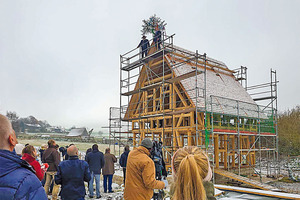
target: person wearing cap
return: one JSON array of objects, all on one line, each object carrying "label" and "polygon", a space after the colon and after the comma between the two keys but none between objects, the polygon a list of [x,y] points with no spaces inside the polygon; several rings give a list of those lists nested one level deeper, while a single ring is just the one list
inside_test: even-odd
[{"label": "person wearing cap", "polygon": [[141,146],[131,151],[128,156],[126,170],[126,176],[124,194],[124,200],[131,200],[133,199],[138,200],[150,200],[153,195],[153,189],[162,189],[165,187],[165,183],[163,181],[159,181],[155,179],[155,166],[153,161],[150,157],[150,152],[153,145],[152,141],[148,137],[141,142]]},{"label": "person wearing cap", "polygon": [[148,40],[144,34],[142,37],[142,39],[137,47],[137,48],[141,47],[142,49],[142,58],[146,56],[147,56],[150,45],[149,41]]},{"label": "person wearing cap", "polygon": [[47,148],[48,146],[46,144],[42,144],[40,150],[39,148],[40,156],[40,160],[42,160],[42,157],[44,152]]}]

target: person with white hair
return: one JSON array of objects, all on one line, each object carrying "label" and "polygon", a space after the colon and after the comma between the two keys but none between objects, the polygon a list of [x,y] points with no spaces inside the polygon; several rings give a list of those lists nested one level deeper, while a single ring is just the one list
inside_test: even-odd
[{"label": "person with white hair", "polygon": [[16,144],[15,149],[14,147],[15,152],[18,156],[22,157],[22,152],[25,147],[25,145],[21,144],[17,143],[19,144]]}]

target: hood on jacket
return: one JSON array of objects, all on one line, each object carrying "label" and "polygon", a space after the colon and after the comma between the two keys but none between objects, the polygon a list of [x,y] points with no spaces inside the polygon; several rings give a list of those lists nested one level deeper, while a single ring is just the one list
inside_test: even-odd
[{"label": "hood on jacket", "polygon": [[150,153],[148,149],[142,146],[139,146],[137,149],[139,152],[144,153],[149,156],[150,156]]},{"label": "hood on jacket", "polygon": [[18,168],[23,167],[35,173],[34,169],[29,165],[29,163],[24,160],[20,159],[18,155],[16,153],[6,150],[0,150],[0,177],[2,177],[17,169]]},{"label": "hood on jacket", "polygon": [[90,151],[94,153],[96,152],[99,152],[99,150],[97,149]]},{"label": "hood on jacket", "polygon": [[129,151],[124,151],[124,153],[127,157],[130,152],[131,151]]},{"label": "hood on jacket", "polygon": [[34,161],[35,159],[32,155],[25,153],[24,153],[22,157],[22,159],[27,161],[29,163]]}]

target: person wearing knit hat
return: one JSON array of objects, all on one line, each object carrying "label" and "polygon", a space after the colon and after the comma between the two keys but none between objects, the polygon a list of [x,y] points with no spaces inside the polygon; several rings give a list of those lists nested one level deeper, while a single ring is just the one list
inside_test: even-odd
[{"label": "person wearing knit hat", "polygon": [[167,186],[163,181],[159,181],[155,179],[155,166],[153,161],[150,157],[150,151],[152,147],[153,143],[148,137],[142,141],[140,146],[129,153],[127,161],[126,172],[126,176],[124,194],[124,199],[127,200],[135,199],[144,200],[150,200],[153,195],[153,189],[162,189]]},{"label": "person wearing knit hat", "polygon": [[144,148],[151,149],[153,146],[153,142],[150,140],[152,139],[146,138],[141,142],[141,146],[146,147]]}]

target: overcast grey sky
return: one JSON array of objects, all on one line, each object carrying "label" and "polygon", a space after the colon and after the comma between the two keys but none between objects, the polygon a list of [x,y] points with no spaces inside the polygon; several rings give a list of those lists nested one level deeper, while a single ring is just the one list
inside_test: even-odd
[{"label": "overcast grey sky", "polygon": [[279,110],[284,110],[300,104],[300,85],[299,81],[300,69],[300,1],[292,0],[261,0],[241,1],[237,0],[211,1],[189,0],[151,1],[133,0],[129,1],[89,0],[0,0],[0,113],[5,114],[7,110],[16,112],[22,117],[32,115],[42,120],[46,120],[51,124],[69,127],[73,125],[98,129],[108,124],[108,109],[112,106],[119,106],[119,55],[124,53],[136,47],[140,39],[142,20],[146,19],[155,14],[167,22],[166,30],[168,34],[176,33],[174,44],[192,51],[198,50],[202,53],[206,52],[208,56],[224,62],[232,70],[242,65],[248,67],[248,85],[269,82],[269,68],[277,70],[279,85]]}]

